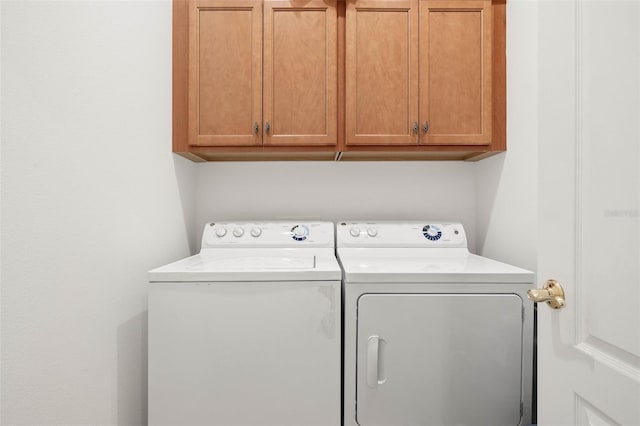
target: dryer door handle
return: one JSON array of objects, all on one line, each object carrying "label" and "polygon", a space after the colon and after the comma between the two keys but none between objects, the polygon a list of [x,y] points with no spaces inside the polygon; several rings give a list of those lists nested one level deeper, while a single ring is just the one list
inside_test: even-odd
[{"label": "dryer door handle", "polygon": [[379,336],[370,336],[368,340],[367,357],[367,385],[371,388],[375,388],[379,383],[378,373],[379,355],[379,343],[380,341]]}]

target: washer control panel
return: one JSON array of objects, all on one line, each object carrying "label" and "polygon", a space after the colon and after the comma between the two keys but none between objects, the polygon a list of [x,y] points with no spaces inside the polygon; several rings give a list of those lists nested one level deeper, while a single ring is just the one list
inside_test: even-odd
[{"label": "washer control panel", "polygon": [[426,222],[338,222],[336,227],[337,247],[442,247],[467,248],[467,242],[464,227],[459,223],[424,221]]},{"label": "washer control panel", "polygon": [[244,247],[298,247],[302,246],[323,247],[334,247],[334,225],[329,222],[295,222],[275,221],[273,222],[210,222],[205,225],[202,240],[202,248],[227,247],[231,246]]}]

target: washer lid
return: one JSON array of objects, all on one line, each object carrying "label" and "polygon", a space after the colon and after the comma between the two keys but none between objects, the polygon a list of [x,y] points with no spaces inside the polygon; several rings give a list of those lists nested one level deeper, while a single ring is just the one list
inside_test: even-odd
[{"label": "washer lid", "polygon": [[447,283],[526,283],[533,282],[534,276],[532,272],[487,258],[471,254],[465,249],[417,249],[389,248],[385,249],[357,248],[339,248],[337,252],[344,271],[344,283]]},{"label": "washer lid", "polygon": [[332,249],[233,249],[229,250],[219,249],[207,249],[196,255],[158,268],[149,272],[149,281],[154,282],[255,281],[306,281],[337,280],[341,279],[341,271]]},{"label": "washer lid", "polygon": [[293,254],[288,256],[274,255],[250,255],[246,256],[229,254],[231,255],[213,256],[209,258],[200,256],[191,263],[185,266],[187,271],[201,272],[208,271],[269,270],[288,270],[311,269],[315,269],[316,255],[305,255],[305,256]]}]

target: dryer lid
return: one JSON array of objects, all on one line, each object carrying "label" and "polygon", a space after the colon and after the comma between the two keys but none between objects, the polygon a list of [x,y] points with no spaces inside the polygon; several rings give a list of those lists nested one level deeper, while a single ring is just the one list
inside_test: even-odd
[{"label": "dryer lid", "polygon": [[423,249],[375,249],[339,248],[337,252],[344,271],[344,277],[345,283],[448,283],[528,283],[533,281],[533,273],[520,268],[483,257],[468,253],[465,249],[456,250],[452,249],[445,250]]}]

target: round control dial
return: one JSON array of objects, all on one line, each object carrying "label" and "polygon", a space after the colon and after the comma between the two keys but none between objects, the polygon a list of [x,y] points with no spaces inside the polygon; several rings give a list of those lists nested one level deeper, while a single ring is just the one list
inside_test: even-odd
[{"label": "round control dial", "polygon": [[442,236],[442,233],[441,228],[435,225],[425,225],[422,230],[423,234],[425,238],[431,241],[435,241],[439,240]]},{"label": "round control dial", "polygon": [[233,235],[238,238],[243,236],[244,234],[244,229],[240,227],[238,227],[233,230]]},{"label": "round control dial", "polygon": [[370,237],[376,237],[378,233],[378,230],[375,228],[368,228],[367,231],[367,235]]},{"label": "round control dial", "polygon": [[360,235],[360,229],[357,227],[351,227],[349,231],[350,235],[354,237],[359,237]]},{"label": "round control dial", "polygon": [[256,237],[256,238],[260,236],[262,232],[262,229],[258,227],[255,227],[251,229],[250,233],[252,237]]},{"label": "round control dial", "polygon": [[226,228],[222,227],[217,229],[216,229],[215,233],[217,237],[221,238],[225,236],[227,232]]},{"label": "round control dial", "polygon": [[292,238],[296,241],[303,241],[307,239],[309,232],[308,228],[306,226],[302,225],[296,225],[291,228]]}]

